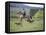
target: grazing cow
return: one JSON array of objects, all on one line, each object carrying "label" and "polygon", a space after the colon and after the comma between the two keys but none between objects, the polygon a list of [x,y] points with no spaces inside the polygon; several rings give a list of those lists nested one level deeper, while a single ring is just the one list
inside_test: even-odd
[{"label": "grazing cow", "polygon": [[19,12],[16,14],[17,18],[19,21],[19,23],[16,23],[14,24],[21,25],[23,24],[21,23],[23,18],[23,13],[20,12],[22,11]]},{"label": "grazing cow", "polygon": [[31,22],[32,22],[32,16],[27,16],[27,18],[28,20],[26,21]]},{"label": "grazing cow", "polygon": [[23,16],[23,12],[22,14],[21,11],[17,13],[19,19],[22,21]]}]

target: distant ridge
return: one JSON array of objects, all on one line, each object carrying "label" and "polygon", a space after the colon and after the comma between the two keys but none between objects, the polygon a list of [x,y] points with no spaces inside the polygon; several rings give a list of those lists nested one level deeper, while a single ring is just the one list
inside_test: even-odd
[{"label": "distant ridge", "polygon": [[10,5],[10,7],[14,7],[21,8],[31,8],[29,9],[35,8],[39,9],[41,7],[35,7],[29,6],[22,4],[12,4],[14,5]]}]

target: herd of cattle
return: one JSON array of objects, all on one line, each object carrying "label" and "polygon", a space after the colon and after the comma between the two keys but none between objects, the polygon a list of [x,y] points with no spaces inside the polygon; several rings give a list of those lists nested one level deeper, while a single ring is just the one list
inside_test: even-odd
[{"label": "herd of cattle", "polygon": [[12,16],[12,18],[20,19],[20,21],[19,19],[20,23],[14,23],[18,25],[23,24],[21,23],[23,19],[27,21],[28,22],[32,22],[32,16],[30,15],[26,15],[26,12],[22,13],[21,11],[19,12],[17,12],[16,16]]},{"label": "herd of cattle", "polygon": [[18,20],[19,17],[21,22],[24,18],[26,21],[27,21],[31,22],[32,20],[32,16],[30,15],[26,15],[26,12],[22,13],[21,11],[17,13],[16,16]]}]

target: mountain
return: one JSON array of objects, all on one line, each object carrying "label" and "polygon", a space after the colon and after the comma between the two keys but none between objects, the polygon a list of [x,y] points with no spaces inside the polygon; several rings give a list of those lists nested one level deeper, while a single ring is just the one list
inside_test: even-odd
[{"label": "mountain", "polygon": [[22,4],[11,4],[10,7],[15,8],[15,7],[18,8],[25,8],[36,9],[36,8],[39,9],[41,7],[35,7],[29,6]]}]

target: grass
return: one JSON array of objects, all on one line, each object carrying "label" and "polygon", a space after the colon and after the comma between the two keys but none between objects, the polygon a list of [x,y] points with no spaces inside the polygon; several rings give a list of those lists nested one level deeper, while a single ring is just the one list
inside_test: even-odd
[{"label": "grass", "polygon": [[14,32],[25,31],[32,31],[39,30],[43,30],[43,11],[39,11],[34,15],[32,20],[34,21],[30,23],[30,22],[25,21],[25,19],[23,19],[20,25],[15,24],[15,23],[19,23],[20,21],[15,18],[11,18],[10,21],[10,32]]}]

